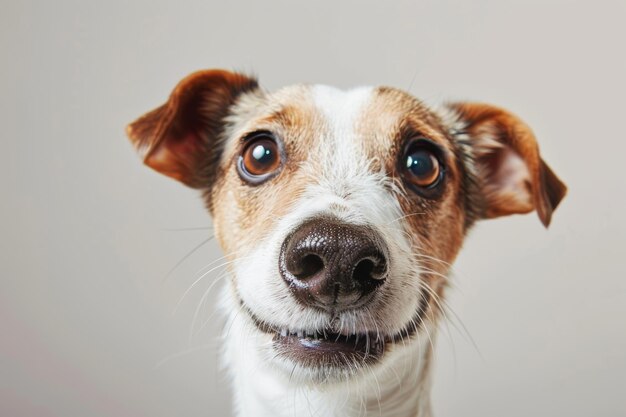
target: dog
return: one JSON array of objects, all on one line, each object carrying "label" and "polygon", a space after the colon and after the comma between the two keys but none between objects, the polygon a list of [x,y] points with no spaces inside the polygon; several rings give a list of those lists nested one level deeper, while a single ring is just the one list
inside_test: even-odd
[{"label": "dog", "polygon": [[233,382],[235,411],[238,416],[431,416],[430,387],[433,347],[438,323],[445,319],[444,300],[448,272],[470,228],[479,220],[535,211],[546,228],[555,209],[566,193],[566,187],[541,158],[533,131],[517,116],[493,105],[471,102],[453,102],[432,108],[401,90],[388,87],[367,87],[344,91],[321,85],[295,85],[270,93],[260,88],[255,78],[226,70],[204,70],[189,75],[176,86],[166,103],[129,124],[126,133],[148,167],[201,191],[214,224],[214,233],[228,261],[229,280],[219,300],[228,324],[222,354]]}]

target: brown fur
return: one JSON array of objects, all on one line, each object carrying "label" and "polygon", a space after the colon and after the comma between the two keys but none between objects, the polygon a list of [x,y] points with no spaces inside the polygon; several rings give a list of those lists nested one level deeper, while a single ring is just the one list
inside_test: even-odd
[{"label": "brown fur", "polygon": [[[279,219],[289,213],[294,202],[323,166],[315,157],[321,153],[328,127],[312,99],[310,86],[289,87],[270,95],[261,92],[253,79],[214,69],[193,74],[178,85],[166,104],[145,115],[129,126],[128,133],[135,146],[145,150],[145,162],[151,167],[192,187],[204,188],[208,207],[214,218],[215,234],[228,257],[232,259],[246,253],[256,245],[261,245]],[[540,157],[536,140],[529,127],[509,112],[489,105],[472,103],[454,103],[448,106],[454,113],[456,126],[448,126],[448,121],[408,94],[392,88],[381,87],[375,90],[354,127],[362,147],[374,170],[384,169],[402,191],[398,197],[413,248],[426,272],[423,278],[439,297],[443,296],[449,266],[455,259],[468,229],[478,217],[488,218],[537,210],[543,224],[548,226],[553,211],[565,194],[566,188]],[[423,198],[404,187],[398,161],[407,141],[414,137],[426,137],[442,149],[445,178],[441,195],[431,199]],[[260,130],[272,132],[282,147],[283,158],[280,172],[268,182],[253,186],[244,182],[238,175],[236,163],[248,134]],[[515,161],[519,157],[528,173],[528,180],[515,188],[513,194],[499,186],[508,174],[502,161]],[[438,315],[437,297],[430,297],[426,314]]]},{"label": "brown fur", "polygon": [[488,187],[498,175],[498,159],[502,157],[502,150],[513,152],[523,159],[530,174],[527,185],[531,203],[527,204],[498,194],[497,190],[485,193],[485,209],[484,216],[489,218],[518,213],[526,213],[535,209],[544,225],[548,227],[553,212],[566,193],[566,187],[539,156],[539,148],[532,130],[521,119],[509,112],[494,106],[480,103],[454,103],[450,106],[465,124],[465,132],[478,143],[476,147],[476,161],[482,174],[482,184]]},{"label": "brown fur", "polygon": [[139,118],[127,127],[127,134],[136,148],[143,153],[144,163],[154,169],[194,188],[204,188],[209,186],[221,153],[219,140],[223,129],[224,121],[230,107],[241,93],[259,88],[256,80],[239,74],[221,70],[207,70],[193,73],[181,81],[173,91],[165,104]]},{"label": "brown fur", "polygon": [[[241,75],[218,70],[196,72],[180,82],[164,105],[143,116],[130,125],[127,132],[135,146],[144,150],[144,160],[147,165],[190,186],[206,189],[207,206],[215,219],[215,234],[227,254],[233,258],[262,241],[272,227],[274,221],[289,212],[292,196],[301,194],[310,179],[306,173],[321,169],[310,156],[318,153],[325,135],[325,122],[312,100],[308,86],[293,87],[279,91],[270,97],[259,91],[255,80]],[[510,113],[490,105],[471,103],[454,103],[449,106],[458,115],[471,142],[471,156],[455,139],[439,117],[417,99],[395,88],[378,87],[357,122],[355,130],[374,169],[384,169],[403,190],[397,162],[405,142],[413,137],[427,137],[444,149],[446,175],[444,192],[439,198],[431,200],[420,198],[407,189],[398,197],[409,227],[414,252],[424,254],[423,265],[435,272],[423,278],[440,296],[445,284],[444,275],[460,249],[465,233],[476,217],[494,217],[515,213],[524,213],[536,208],[543,223],[549,224],[551,213],[565,194],[565,187],[540,157],[534,136],[526,124]],[[250,187],[239,178],[235,165],[244,145],[243,138],[249,133],[261,130],[272,132],[283,146],[282,171],[271,182]],[[489,181],[497,173],[499,158],[511,151],[522,158],[531,174],[528,184],[532,199],[527,202],[498,192],[498,185]],[[472,198],[479,186],[482,191],[483,199]],[[309,171],[301,169],[308,164]]]}]

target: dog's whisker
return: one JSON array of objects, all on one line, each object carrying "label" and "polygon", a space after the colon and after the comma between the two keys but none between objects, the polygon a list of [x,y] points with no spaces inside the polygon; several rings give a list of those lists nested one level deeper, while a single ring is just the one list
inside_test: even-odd
[{"label": "dog's whisker", "polygon": [[431,260],[444,265],[445,266],[449,268],[452,268],[452,264],[450,264],[450,263],[435,257],[427,255],[421,252],[418,252],[413,255],[420,257],[421,258],[425,258],[429,260]]},{"label": "dog's whisker", "polygon": [[425,215],[427,213],[423,212],[416,212],[414,213],[410,213],[396,218],[388,223],[387,225],[392,224],[410,217],[421,215]]},{"label": "dog's whisker", "polygon": [[193,340],[193,336],[201,331],[204,325],[208,323],[212,314],[209,317],[202,325],[200,329],[195,333],[194,332],[195,324],[199,314],[203,306],[205,301],[208,297],[214,287],[215,288],[218,283],[228,276],[226,272],[212,282],[202,296],[194,313],[191,325],[189,339],[190,341]]},{"label": "dog's whisker", "polygon": [[447,276],[435,270],[425,267],[422,262],[418,263],[419,267],[425,274],[433,276],[440,278],[446,282],[446,285],[449,285],[453,287],[457,284],[451,281],[450,277]]},{"label": "dog's whisker", "polygon": [[162,228],[158,230],[170,232],[191,231],[200,231],[213,230],[213,227],[209,226],[205,226],[207,227],[193,227],[173,228]]},{"label": "dog's whisker", "polygon": [[[448,302],[433,291],[428,285],[424,285],[422,288],[430,293],[433,297],[438,309],[443,315],[446,326],[451,325],[463,336],[465,340],[472,344],[472,345],[482,359],[482,355],[475,341],[467,328],[459,316],[451,307]],[[449,338],[452,343],[452,335],[448,326],[448,332]],[[451,319],[447,312],[450,312],[453,316],[454,320]],[[461,330],[457,327],[456,323],[460,324]]]},{"label": "dog's whisker", "polygon": [[[471,344],[481,359],[484,360],[484,357],[481,352],[475,340],[469,331],[466,326],[460,318],[460,316],[450,307],[449,303],[445,302],[445,300],[441,300],[443,301],[445,310],[450,312],[453,316],[455,320],[451,320],[451,323],[463,338]],[[462,327],[459,330],[456,326],[455,321]]]},{"label": "dog's whisker", "polygon": [[227,266],[241,259],[233,259],[235,260],[230,260],[223,263],[217,266],[212,268],[206,272],[200,275],[200,277],[195,280],[188,288],[184,293],[177,303],[174,309],[172,314],[175,315],[183,301],[189,293],[195,286],[212,272],[218,269]]},{"label": "dog's whisker", "polygon": [[214,238],[211,236],[202,241],[194,247],[174,265],[166,274],[162,280],[162,282],[165,282],[177,268],[181,265],[191,256],[206,244],[210,242]]},{"label": "dog's whisker", "polygon": [[222,262],[226,262],[230,260],[228,256],[222,256],[215,259],[202,267],[198,269],[194,272],[193,276],[196,280],[197,278],[194,277],[199,277],[209,270],[213,267]]},{"label": "dog's whisker", "polygon": [[173,360],[178,359],[191,354],[201,351],[211,349],[217,349],[220,347],[215,343],[212,343],[203,345],[189,348],[173,354],[167,356],[162,359],[155,364],[154,369],[157,370]]},{"label": "dog's whisker", "polygon": [[370,372],[375,382],[376,386],[376,398],[378,406],[379,412],[379,417],[382,417],[382,406],[381,402],[382,392],[380,384],[376,375],[372,368],[367,364],[365,364],[366,369]]},{"label": "dog's whisker", "polygon": [[[206,320],[205,320],[200,324],[199,328],[195,331],[194,336],[196,336],[210,323],[213,318],[218,312],[215,308],[209,315]],[[217,288],[213,285],[216,283],[212,283],[205,293],[202,298],[203,298],[202,302],[205,303],[208,298],[210,292],[213,288]],[[228,277],[228,273],[225,273],[218,277],[216,281],[220,281]],[[194,323],[192,323],[192,328],[194,327]]]},{"label": "dog's whisker", "polygon": [[239,315],[242,311],[242,309],[240,308],[238,308],[230,319],[230,324],[228,326],[228,330],[225,331],[223,337],[224,339],[228,339],[230,332],[231,331],[235,321]]}]

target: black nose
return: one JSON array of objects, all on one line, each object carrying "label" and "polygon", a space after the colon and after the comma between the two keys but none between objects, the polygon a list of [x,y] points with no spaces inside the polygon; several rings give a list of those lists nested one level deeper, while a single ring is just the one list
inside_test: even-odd
[{"label": "black nose", "polygon": [[333,313],[343,310],[360,307],[365,304],[373,297],[375,290],[383,284],[387,275],[387,249],[378,233],[371,228],[343,223],[336,219],[324,217],[311,219],[298,227],[283,243],[280,255],[279,267],[282,277],[289,285],[298,300],[307,305],[314,306]]}]

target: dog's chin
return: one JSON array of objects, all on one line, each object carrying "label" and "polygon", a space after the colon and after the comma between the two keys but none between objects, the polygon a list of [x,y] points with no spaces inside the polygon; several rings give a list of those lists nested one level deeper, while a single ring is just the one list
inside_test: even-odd
[{"label": "dog's chin", "polygon": [[425,310],[428,303],[426,299],[418,308],[413,318],[400,330],[392,334],[384,334],[379,331],[372,331],[359,333],[339,332],[327,330],[295,330],[281,327],[262,321],[256,317],[249,308],[243,306],[255,329],[266,337],[271,346],[268,365],[288,377],[291,383],[333,383],[355,378],[384,361],[387,352],[393,349],[396,344],[406,347],[410,345],[425,320]]}]

